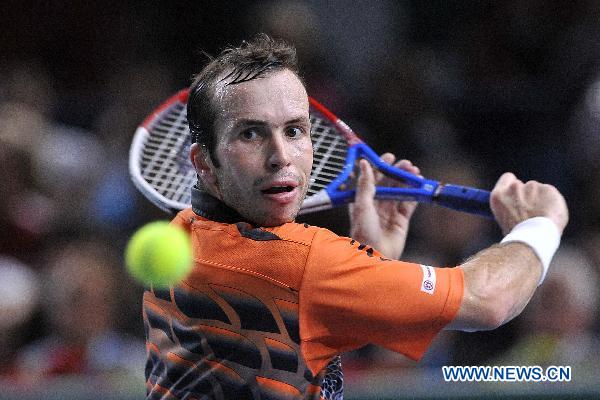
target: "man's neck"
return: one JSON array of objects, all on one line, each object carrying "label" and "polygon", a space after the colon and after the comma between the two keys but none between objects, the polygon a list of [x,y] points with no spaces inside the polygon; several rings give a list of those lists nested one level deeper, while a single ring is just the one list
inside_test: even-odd
[{"label": "man's neck", "polygon": [[192,191],[192,210],[198,215],[217,222],[229,223],[246,222],[251,222],[238,213],[237,211],[206,191],[193,186]]}]

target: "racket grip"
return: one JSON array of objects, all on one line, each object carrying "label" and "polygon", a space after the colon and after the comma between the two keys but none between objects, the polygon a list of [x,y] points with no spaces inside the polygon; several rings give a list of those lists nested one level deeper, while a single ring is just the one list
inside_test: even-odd
[{"label": "racket grip", "polygon": [[459,211],[478,215],[493,219],[494,217],[490,207],[490,192],[474,188],[463,186],[449,184],[445,185],[440,184],[433,198],[433,202],[442,206]]}]

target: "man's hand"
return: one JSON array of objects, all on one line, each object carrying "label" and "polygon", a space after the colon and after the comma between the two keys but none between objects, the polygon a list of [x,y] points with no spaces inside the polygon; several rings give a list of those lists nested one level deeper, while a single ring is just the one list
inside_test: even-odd
[{"label": "man's hand", "polygon": [[[389,258],[398,259],[403,251],[408,231],[410,219],[418,203],[408,201],[402,202],[390,200],[375,200],[375,185],[381,186],[400,187],[401,183],[385,176],[379,172],[374,172],[370,164],[365,160],[359,160],[360,176],[358,177],[355,202],[350,207],[351,237],[364,244],[368,244]],[[398,161],[394,166],[418,175],[421,171],[408,160]],[[385,162],[391,165],[395,160],[395,156],[390,153],[386,153],[380,157]]]},{"label": "man's hand", "polygon": [[[535,250],[526,243],[516,241],[506,243],[501,246],[493,246],[480,252],[461,265],[464,275],[464,293],[461,307],[456,317],[446,328],[465,330],[493,329],[509,321],[520,313],[531,298],[538,284],[544,267]],[[568,211],[565,200],[558,190],[553,186],[534,181],[522,182],[511,173],[505,173],[499,179],[491,194],[490,201],[491,208],[498,223],[506,235],[519,223],[533,217],[546,217],[553,221],[561,234],[568,221]]]},{"label": "man's hand", "polygon": [[511,173],[505,173],[500,178],[491,193],[490,204],[493,213],[504,234],[510,232],[513,227],[526,219],[541,216],[551,219],[562,233],[568,221],[568,210],[564,198],[554,186],[533,181],[523,182],[518,179]]}]

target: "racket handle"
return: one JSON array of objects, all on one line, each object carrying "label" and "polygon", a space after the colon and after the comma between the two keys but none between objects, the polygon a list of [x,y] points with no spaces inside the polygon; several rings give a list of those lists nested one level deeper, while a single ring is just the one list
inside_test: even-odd
[{"label": "racket handle", "polygon": [[433,198],[433,202],[442,206],[459,211],[478,215],[493,219],[494,217],[490,207],[490,192],[469,187],[449,184],[446,185],[440,184]]}]

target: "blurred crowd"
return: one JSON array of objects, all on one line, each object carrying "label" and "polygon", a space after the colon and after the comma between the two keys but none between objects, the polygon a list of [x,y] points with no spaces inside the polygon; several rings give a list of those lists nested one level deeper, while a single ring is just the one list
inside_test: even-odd
[{"label": "blurred crowd", "polygon": [[[513,172],[522,179],[535,179],[556,185],[566,197],[573,215],[547,279],[522,315],[497,331],[480,333],[442,333],[419,365],[382,349],[368,346],[346,356],[346,373],[351,376],[382,369],[425,368],[446,365],[571,365],[592,370],[600,364],[600,319],[597,311],[600,256],[600,45],[600,3],[593,1],[516,0],[501,2],[388,1],[384,2],[310,1],[237,1],[204,5],[194,2],[166,2],[151,7],[142,1],[113,2],[112,6],[61,2],[39,8],[13,4],[0,18],[0,50],[4,54],[0,67],[0,377],[22,386],[65,375],[85,375],[107,380],[127,377],[142,387],[145,352],[141,314],[141,288],[124,273],[122,251],[130,234],[147,221],[169,218],[143,198],[130,182],[127,165],[128,151],[135,128],[156,105],[189,82],[205,60],[202,51],[212,53],[261,31],[296,44],[307,89],[358,131],[380,152],[391,151],[416,163],[426,177],[489,189],[504,170]],[[438,266],[453,266],[502,237],[492,221],[429,206],[419,206],[403,259]],[[304,217],[304,221],[348,234],[347,211],[339,209]]]}]

